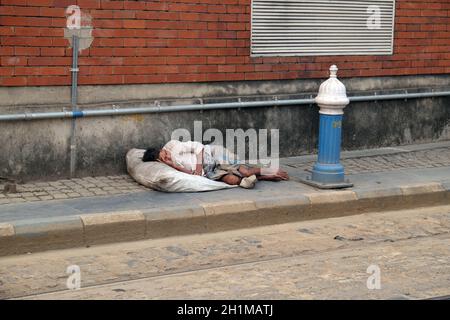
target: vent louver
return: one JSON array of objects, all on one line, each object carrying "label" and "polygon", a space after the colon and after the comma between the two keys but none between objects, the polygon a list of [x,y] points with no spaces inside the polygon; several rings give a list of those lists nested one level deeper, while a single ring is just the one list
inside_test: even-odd
[{"label": "vent louver", "polygon": [[310,0],[306,1],[296,0],[252,0],[252,9],[251,51],[253,56],[306,56],[329,55],[383,55],[392,54],[393,46],[393,24],[395,13],[395,0]]}]

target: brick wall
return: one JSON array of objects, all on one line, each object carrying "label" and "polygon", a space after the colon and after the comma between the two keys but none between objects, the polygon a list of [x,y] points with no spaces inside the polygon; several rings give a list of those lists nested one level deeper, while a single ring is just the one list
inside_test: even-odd
[{"label": "brick wall", "polygon": [[94,40],[91,47],[80,54],[80,84],[124,84],[288,79],[325,77],[330,63],[338,63],[341,77],[434,74],[450,73],[450,0],[397,0],[394,46],[394,56],[346,56],[250,58],[250,0],[177,0],[155,1],[63,0],[0,0],[0,34],[1,38],[0,57],[0,86],[25,86],[66,85],[70,84],[71,51],[64,36],[64,28],[66,23],[65,10],[69,5],[75,4],[92,17]]}]

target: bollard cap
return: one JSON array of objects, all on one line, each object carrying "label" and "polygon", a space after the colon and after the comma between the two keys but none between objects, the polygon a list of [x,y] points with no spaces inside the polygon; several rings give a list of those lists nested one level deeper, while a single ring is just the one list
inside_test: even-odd
[{"label": "bollard cap", "polygon": [[330,70],[330,75],[329,79],[322,83],[319,89],[318,95],[315,99],[315,101],[321,108],[320,112],[326,114],[342,114],[345,106],[349,104],[349,100],[346,94],[346,90],[345,86],[342,82],[337,79],[337,73],[338,69],[336,65],[332,65],[329,70]]}]

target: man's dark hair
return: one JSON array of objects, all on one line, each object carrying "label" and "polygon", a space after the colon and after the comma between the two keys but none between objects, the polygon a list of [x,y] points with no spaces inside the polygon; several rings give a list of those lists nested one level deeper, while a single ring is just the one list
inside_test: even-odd
[{"label": "man's dark hair", "polygon": [[155,161],[158,159],[160,151],[160,148],[148,148],[145,152],[142,159],[143,162]]}]

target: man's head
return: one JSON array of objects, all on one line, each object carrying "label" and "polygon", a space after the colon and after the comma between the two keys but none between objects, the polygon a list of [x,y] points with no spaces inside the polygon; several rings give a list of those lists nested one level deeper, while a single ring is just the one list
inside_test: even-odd
[{"label": "man's head", "polygon": [[145,152],[142,159],[143,162],[155,161],[159,158],[159,154],[161,150],[160,148],[148,148]]},{"label": "man's head", "polygon": [[172,162],[172,158],[170,152],[169,152],[163,148],[157,148],[151,147],[153,148],[148,148],[145,152],[142,159],[143,162],[156,161],[160,161],[169,164]]}]

